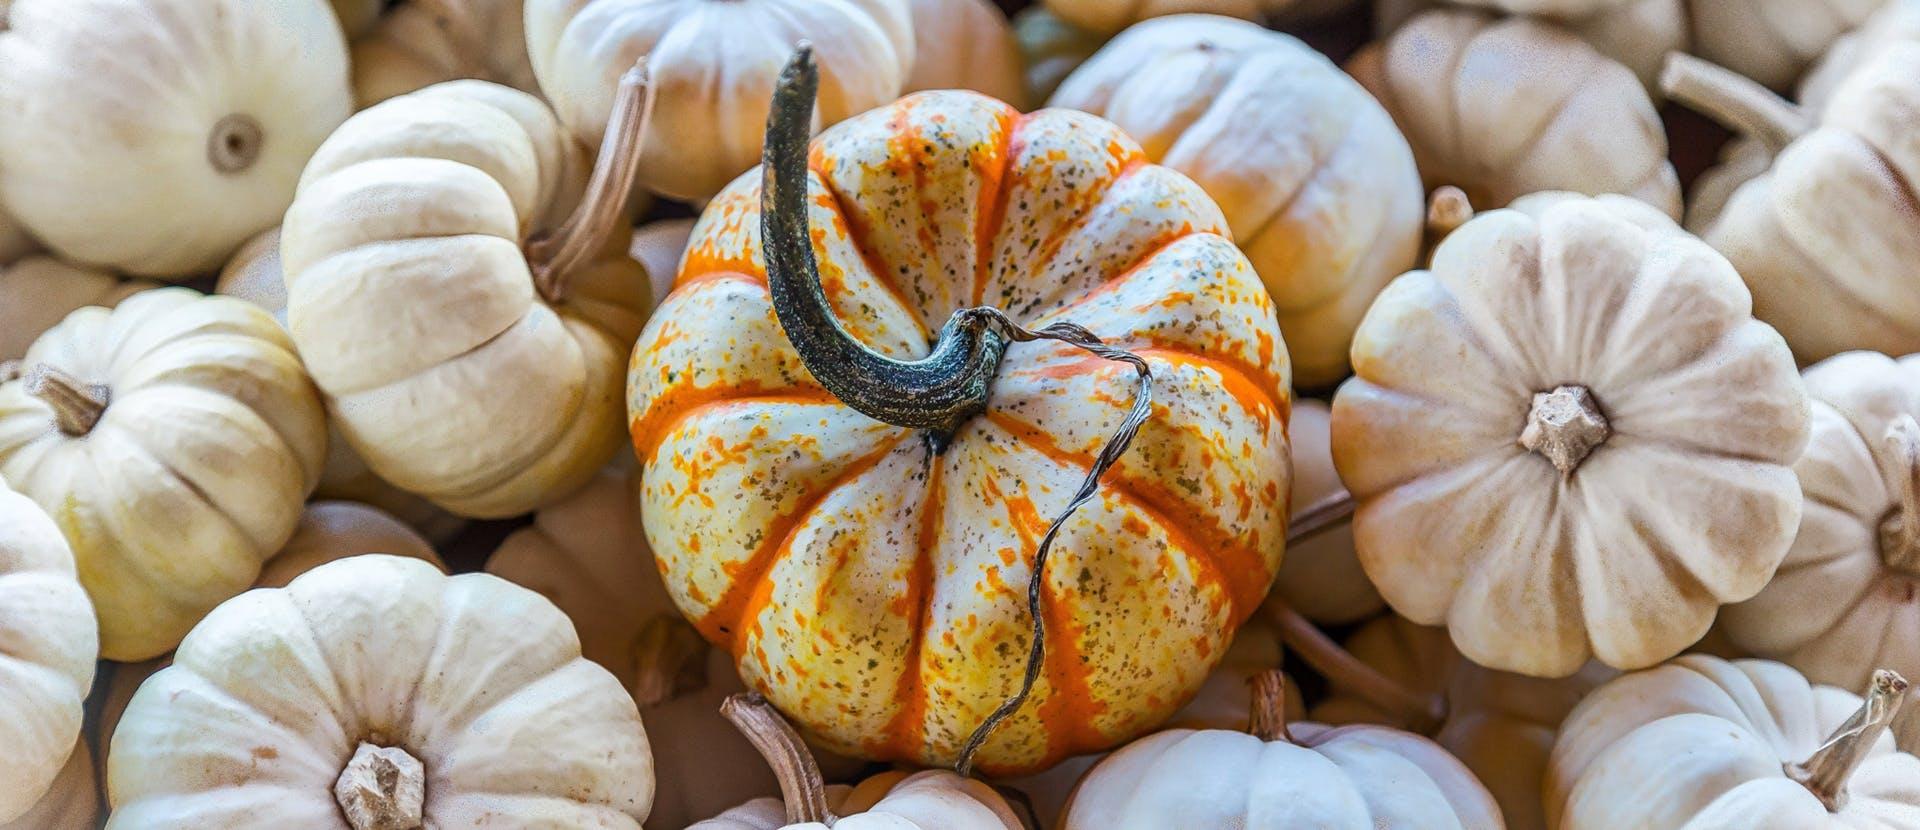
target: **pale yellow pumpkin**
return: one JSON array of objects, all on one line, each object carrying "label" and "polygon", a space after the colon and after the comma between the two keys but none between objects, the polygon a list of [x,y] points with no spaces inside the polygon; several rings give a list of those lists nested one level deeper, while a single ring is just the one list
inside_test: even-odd
[{"label": "pale yellow pumpkin", "polygon": [[1081,28],[1110,35],[1143,21],[1163,16],[1186,13],[1207,13],[1275,24],[1293,23],[1323,17],[1353,5],[1354,0],[1044,0],[1047,9],[1061,18]]},{"label": "pale yellow pumpkin", "polygon": [[494,82],[529,92],[537,92],[537,85],[527,53],[522,0],[403,0],[384,12],[351,42],[352,85],[359,108],[441,82],[459,79],[476,79]]},{"label": "pale yellow pumpkin", "polygon": [[10,821],[0,819],[0,830],[97,830],[100,798],[92,755],[86,739],[77,740],[56,778],[31,808]]},{"label": "pale yellow pumpkin", "polygon": [[1021,55],[1008,19],[991,0],[910,0],[915,37],[914,60],[901,92],[939,89],[970,89],[1007,102],[1023,110],[1028,107]]},{"label": "pale yellow pumpkin", "polygon": [[1043,5],[1033,5],[1021,11],[1013,17],[1014,32],[1022,56],[1028,100],[1039,102],[1047,100],[1070,73],[1099,50],[1106,42],[1106,36],[1080,28],[1057,17]]},{"label": "pale yellow pumpkin", "polygon": [[0,740],[7,748],[0,759],[0,826],[40,809],[34,806],[52,791],[57,802],[69,784],[60,782],[80,734],[84,701],[91,685],[99,652],[98,630],[87,597],[76,577],[73,552],[58,526],[32,500],[11,490],[0,479],[0,630],[7,633],[0,645]]},{"label": "pale yellow pumpkin", "polygon": [[0,362],[22,358],[35,339],[65,318],[68,313],[86,306],[112,307],[134,293],[158,286],[156,282],[134,279],[122,280],[103,272],[71,265],[49,256],[30,256],[8,264],[0,264]]},{"label": "pale yellow pumpkin", "polygon": [[251,585],[263,561],[285,544],[317,479],[325,449],[325,412],[286,334],[268,313],[236,299],[168,288],[140,292],[111,310],[94,306],[76,311],[36,341],[21,364],[22,377],[0,385],[0,474],[47,509],[73,544],[80,575],[100,619],[101,653],[110,660],[139,660],[165,653],[208,609]]},{"label": "pale yellow pumpkin", "polygon": [[1539,17],[1578,36],[1599,52],[1632,70],[1645,88],[1657,95],[1657,76],[1668,52],[1685,49],[1688,44],[1687,12],[1681,0],[1544,0],[1374,0],[1374,31],[1383,36],[1391,33],[1421,11],[1443,5],[1480,6],[1512,14]]}]

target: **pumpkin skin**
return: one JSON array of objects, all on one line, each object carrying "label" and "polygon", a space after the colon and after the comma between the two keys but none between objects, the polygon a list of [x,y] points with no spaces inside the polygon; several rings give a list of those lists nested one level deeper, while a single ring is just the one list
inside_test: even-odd
[{"label": "pumpkin skin", "polygon": [[1023,110],[1027,108],[1027,96],[1020,53],[1009,21],[990,0],[911,0],[915,41],[913,66],[901,90],[905,92],[941,89],[971,89],[1009,103]]},{"label": "pumpkin skin", "polygon": [[1509,211],[1480,214],[1441,242],[1430,271],[1412,271],[1387,287],[1362,324],[1353,349],[1356,377],[1342,386],[1333,404],[1332,438],[1335,466],[1358,502],[1353,531],[1361,564],[1392,608],[1420,625],[1446,624],[1461,653],[1482,666],[1541,677],[1570,675],[1591,657],[1623,670],[1651,665],[1677,653],[1704,635],[1718,606],[1750,598],[1764,586],[1790,545],[1802,503],[1790,467],[1807,442],[1809,423],[1807,396],[1783,341],[1770,327],[1751,318],[1748,292],[1725,260],[1645,204],[1616,195],[1591,199],[1561,194]]},{"label": "pumpkin skin", "polygon": [[10,115],[0,122],[0,200],[48,247],[68,261],[134,275],[178,279],[215,270],[242,241],[274,223],[291,200],[300,169],[323,138],[350,113],[345,44],[333,14],[321,0],[13,0],[0,35],[0,107]]},{"label": "pumpkin skin", "polygon": [[39,246],[13,218],[0,205],[0,264],[9,264],[27,255],[39,250]]},{"label": "pumpkin skin", "polygon": [[99,827],[98,818],[100,795],[94,772],[93,757],[85,739],[75,742],[65,763],[49,788],[31,808],[11,821],[0,821],[0,830],[95,830]]},{"label": "pumpkin skin", "polygon": [[1560,28],[1526,18],[1499,18],[1469,10],[1437,9],[1419,14],[1385,40],[1366,47],[1349,61],[1347,70],[1382,102],[1406,135],[1428,189],[1448,184],[1461,188],[1476,207],[1499,207],[1537,191],[1571,191],[1591,194],[1618,193],[1636,197],[1677,218],[1680,214],[1680,190],[1658,114],[1631,71]]},{"label": "pumpkin skin", "polygon": [[[1606,0],[1568,3],[1495,0],[1453,0],[1452,5],[1485,7],[1510,14],[1539,17],[1580,37],[1601,54],[1628,67],[1657,100],[1658,96],[1658,74],[1667,53],[1688,48],[1687,12],[1682,0]],[[1444,4],[1438,0],[1374,0],[1375,33],[1387,36],[1420,12]]]},{"label": "pumpkin skin", "polygon": [[409,0],[387,11],[361,35],[354,37],[351,44],[352,84],[358,108],[364,108],[387,99],[445,81],[468,78],[494,82],[532,93],[539,91],[526,50],[523,3],[519,0]]},{"label": "pumpkin skin", "polygon": [[1906,828],[1920,826],[1920,796],[1912,786],[1920,777],[1920,758],[1894,750],[1892,736],[1883,734],[1866,749],[1865,758],[1846,783],[1846,795],[1839,809],[1831,812],[1808,790],[1783,774],[1783,765],[1806,761],[1861,705],[1861,697],[1835,687],[1813,685],[1787,665],[1761,660],[1726,661],[1703,655],[1687,655],[1660,667],[1623,676],[1596,690],[1568,716],[1552,753],[1544,794],[1550,828],[1686,827],[1690,830],[1817,830],[1865,827]]},{"label": "pumpkin skin", "polygon": [[1294,23],[1329,15],[1353,5],[1354,0],[1044,0],[1047,9],[1069,23],[1090,31],[1111,35],[1140,22],[1163,16],[1185,13],[1206,13],[1277,24]]},{"label": "pumpkin skin", "polygon": [[214,609],[181,644],[172,664],[143,683],[115,730],[108,766],[111,828],[272,826],[369,829],[380,825],[344,818],[333,789],[343,769],[358,765],[356,746],[389,745],[420,762],[412,777],[426,783],[412,826],[514,826],[639,828],[652,798],[652,760],[638,713],[612,676],[583,658],[568,620],[540,596],[487,574],[447,577],[429,563],[398,557],[367,554],[323,565],[282,588],[251,591]]},{"label": "pumpkin skin", "polygon": [[1192,177],[1221,207],[1235,239],[1259,273],[1275,301],[1299,387],[1328,387],[1348,374],[1347,352],[1354,328],[1379,288],[1414,264],[1420,246],[1425,200],[1411,150],[1385,110],[1331,62],[1296,39],[1247,22],[1209,15],[1178,15],[1143,22],[1118,36],[1063,83],[1048,104],[1083,110],[1110,120],[1144,145],[1148,158]]},{"label": "pumpkin skin", "polygon": [[88,599],[76,577],[73,552],[58,526],[32,500],[8,488],[0,479],[0,629],[8,633],[0,655],[5,657],[0,688],[0,737],[10,749],[0,756],[0,779],[9,783],[0,790],[0,826],[37,810],[35,804],[55,786],[80,734],[84,702],[92,682],[99,649],[98,629]]},{"label": "pumpkin skin", "polygon": [[1840,36],[1866,21],[1886,0],[1702,0],[1687,0],[1694,53],[1776,89],[1786,88]]},{"label": "pumpkin skin", "polygon": [[[814,140],[809,204],[825,291],[852,335],[884,355],[917,356],[953,309],[985,301],[1032,325],[1069,318],[1115,346],[1141,351],[1156,375],[1155,411],[1094,500],[1065,527],[1050,560],[1050,666],[1026,708],[1003,724],[977,757],[987,774],[1017,774],[1116,743],[1164,719],[1196,688],[1266,590],[1284,544],[1289,367],[1269,299],[1244,258],[1223,236],[1220,212],[1190,180],[1146,161],[1137,145],[1104,120],[1062,109],[1021,116],[1004,104],[966,92],[921,93],[838,126]],[[915,432],[875,422],[834,401],[803,368],[772,312],[759,242],[759,173],[752,172],[714,199],[697,225],[675,291],[643,332],[628,376],[631,429],[645,473],[641,495],[647,535],[677,606],[713,641],[734,652],[744,679],[837,752],[941,765],[1021,680],[1029,635],[1024,599],[1033,541],[1078,482],[1133,398],[1133,371],[1062,347],[1032,343],[1009,346],[985,413],[964,423],[938,455]],[[990,184],[1006,208],[998,235],[980,227]],[[867,263],[908,280],[890,287]]]},{"label": "pumpkin skin", "polygon": [[819,124],[827,126],[895,99],[915,63],[911,0],[526,0],[527,43],[539,85],[563,123],[584,141],[596,142],[606,128],[616,79],[643,54],[659,94],[647,157],[642,160],[639,184],[655,193],[683,200],[703,201],[759,161],[765,121],[777,73],[791,46],[803,38],[813,43],[823,78]]},{"label": "pumpkin skin", "polygon": [[[286,542],[317,479],[325,448],[325,420],[320,400],[284,332],[266,312],[238,300],[169,287],[138,293],[111,310],[92,306],[75,312],[36,341],[22,362],[28,376],[0,385],[0,474],[49,511],[73,545],[80,575],[98,613],[102,656],[114,660],[142,660],[166,652],[209,608],[250,586],[262,562]],[[48,400],[28,391],[34,373],[45,365],[79,382],[106,386],[107,403],[90,429],[71,435]]]},{"label": "pumpkin skin", "polygon": [[[837,786],[828,788],[828,805],[837,817],[830,826],[839,830],[1024,830],[1014,810],[989,786],[975,780],[962,778],[948,770],[929,770],[916,773],[890,772],[871,777],[854,787]],[[816,822],[787,823],[784,807],[778,798],[757,799],[690,826],[685,830],[826,830],[829,824]]]},{"label": "pumpkin skin", "polygon": [[672,219],[652,222],[635,229],[629,250],[631,257],[645,268],[650,277],[655,307],[662,302],[671,291],[695,223],[696,219]]},{"label": "pumpkin skin", "polygon": [[133,294],[160,284],[144,280],[121,280],[102,272],[70,265],[48,256],[31,256],[8,265],[0,265],[0,362],[22,358],[32,342],[74,310],[91,305],[112,307]]},{"label": "pumpkin skin", "polygon": [[[648,279],[617,239],[571,275],[567,294],[556,304],[536,288],[521,244],[570,210],[581,186],[579,149],[537,98],[482,81],[452,81],[379,104],[349,119],[316,153],[281,232],[289,328],[322,391],[341,434],[377,476],[463,517],[502,517],[523,513],[563,496],[587,480],[620,446],[620,368],[649,307]],[[454,301],[444,293],[458,290],[460,314],[432,312]]]},{"label": "pumpkin skin", "polygon": [[1026,7],[1013,17],[1013,26],[1024,64],[1028,101],[1045,101],[1074,70],[1105,45],[1106,36],[1079,28],[1058,18],[1043,5]]}]

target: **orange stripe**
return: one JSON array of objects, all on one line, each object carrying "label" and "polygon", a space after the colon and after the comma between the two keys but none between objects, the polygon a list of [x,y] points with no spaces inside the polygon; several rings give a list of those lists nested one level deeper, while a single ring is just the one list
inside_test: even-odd
[{"label": "orange stripe", "polygon": [[1154,345],[1147,348],[1134,350],[1139,356],[1156,358],[1171,364],[1211,369],[1221,377],[1223,388],[1249,412],[1255,414],[1266,413],[1276,416],[1284,422],[1291,422],[1291,390],[1272,378],[1235,359],[1203,355],[1175,348]]},{"label": "orange stripe", "polygon": [[708,409],[736,405],[765,404],[838,404],[839,400],[823,389],[801,387],[771,390],[756,383],[702,387],[684,386],[675,388],[654,402],[645,415],[630,422],[630,437],[643,465],[651,465],[660,443],[684,421]]},{"label": "orange stripe", "polygon": [[896,687],[895,699],[900,707],[881,730],[883,749],[872,754],[880,756],[918,758],[925,743],[926,714],[929,703],[921,669],[922,641],[931,628],[933,569],[933,553],[943,522],[944,490],[944,469],[939,457],[928,453],[927,491],[923,496],[921,523],[916,538],[916,555],[906,592],[889,606],[910,621],[902,675]]},{"label": "orange stripe", "polygon": [[1004,221],[1006,204],[1013,179],[1009,174],[1012,160],[1020,148],[1015,139],[1017,133],[1030,116],[1015,113],[1009,118],[1009,108],[999,114],[1002,136],[989,165],[992,169],[980,168],[981,186],[977,202],[983,206],[974,229],[976,256],[971,305],[983,305],[994,243]]}]

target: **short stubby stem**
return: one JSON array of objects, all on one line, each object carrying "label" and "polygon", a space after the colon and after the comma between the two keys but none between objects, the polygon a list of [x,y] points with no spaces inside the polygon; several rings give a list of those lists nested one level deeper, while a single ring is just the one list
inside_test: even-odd
[{"label": "short stubby stem", "polygon": [[86,383],[63,371],[48,364],[38,364],[25,375],[26,392],[44,402],[53,412],[56,424],[62,433],[74,437],[84,436],[90,432],[104,414],[111,400],[110,388],[105,385]]},{"label": "short stubby stem", "polygon": [[1562,385],[1550,391],[1535,393],[1519,442],[1525,448],[1541,455],[1552,463],[1564,479],[1570,477],[1591,452],[1610,437],[1611,429],[1597,402],[1586,387],[1577,385]]},{"label": "short stubby stem", "polygon": [[1895,504],[1879,525],[1879,547],[1883,560],[1888,567],[1914,579],[1920,579],[1920,424],[1910,415],[1903,414],[1893,421],[1886,433],[1883,460],[1888,487],[1894,495]]},{"label": "short stubby stem", "polygon": [[1898,715],[1908,684],[1900,675],[1890,670],[1882,669],[1874,671],[1861,708],[1845,722],[1806,761],[1786,764],[1785,775],[1808,789],[1831,812],[1837,812],[1845,805],[1847,780],[1867,756]]},{"label": "short stubby stem", "polygon": [[425,773],[423,763],[403,749],[362,742],[335,782],[334,793],[338,805],[352,830],[417,830],[424,826]]},{"label": "short stubby stem", "polygon": [[209,133],[206,150],[209,163],[219,172],[225,174],[237,174],[245,171],[254,165],[264,150],[265,134],[262,125],[251,116],[243,113],[232,113],[219,120]]},{"label": "short stubby stem", "polygon": [[1294,742],[1287,729],[1285,709],[1286,697],[1286,678],[1278,668],[1260,672],[1249,679],[1251,695],[1248,733],[1265,742]]},{"label": "short stubby stem", "polygon": [[641,628],[630,649],[634,670],[632,687],[628,690],[642,709],[656,706],[678,696],[703,688],[705,684],[705,665],[710,646],[692,626],[676,614],[669,613],[656,616]]},{"label": "short stubby stem", "polygon": [[1429,195],[1426,222],[1426,228],[1430,245],[1435,245],[1474,217],[1475,209],[1469,195],[1461,188],[1451,185],[1441,185]]}]

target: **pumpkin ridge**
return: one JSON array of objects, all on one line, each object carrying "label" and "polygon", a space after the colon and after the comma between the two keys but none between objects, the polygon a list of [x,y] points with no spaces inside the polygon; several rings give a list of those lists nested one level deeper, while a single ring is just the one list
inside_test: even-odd
[{"label": "pumpkin ridge", "polygon": [[[125,440],[121,445],[134,448],[166,475],[181,484],[193,497],[219,517],[237,537],[244,539],[257,550],[277,550],[285,540],[264,540],[255,538],[246,525],[239,522],[225,506],[219,503],[197,482],[190,479],[139,440]],[[235,408],[244,412],[262,426],[266,426],[265,433],[274,435],[277,440],[282,440],[280,434],[271,428],[259,414],[235,399]],[[177,393],[186,392],[197,393],[201,396],[231,400],[208,390],[182,387],[171,390]],[[255,561],[256,568],[264,560]]]},{"label": "pumpkin ridge", "polygon": [[[1608,59],[1581,41],[1577,41],[1585,50],[1569,50],[1576,54],[1581,54],[1585,59],[1585,67],[1574,75],[1576,79],[1543,113],[1547,114],[1516,146],[1514,155],[1488,167],[1482,174],[1490,175],[1501,170],[1514,168],[1530,154],[1532,149],[1558,124],[1573,111],[1566,103],[1580,93],[1596,76],[1606,68]],[[1656,169],[1664,159],[1659,159],[1654,164]]]},{"label": "pumpkin ridge", "polygon": [[884,744],[893,748],[924,747],[926,739],[926,711],[929,705],[922,669],[923,638],[931,626],[933,586],[933,552],[944,523],[944,466],[933,453],[928,453],[924,460],[927,479],[921,507],[921,524],[915,538],[915,560],[909,576],[909,590],[904,599],[905,607],[913,613],[906,639],[907,649],[902,658],[903,670],[896,685],[895,698],[901,706],[881,729]]},{"label": "pumpkin ridge", "polygon": [[[1334,166],[1329,163],[1339,154],[1356,145],[1351,139],[1361,119],[1349,112],[1340,136],[1326,155],[1320,155],[1320,148],[1315,147],[1315,154],[1311,157],[1312,172],[1297,183],[1292,191],[1269,213],[1258,222],[1250,232],[1243,234],[1235,232],[1230,235],[1233,240],[1243,240],[1249,245],[1275,223],[1285,217],[1297,201]],[[1328,287],[1323,297],[1312,297],[1313,303],[1301,303],[1300,307],[1308,307],[1324,302],[1330,302],[1339,298],[1341,285]],[[1242,71],[1254,68],[1255,64],[1249,63],[1244,65]],[[1288,299],[1301,299],[1296,296]]]},{"label": "pumpkin ridge", "polygon": [[1016,113],[1008,119],[1003,111],[1001,138],[997,154],[1000,164],[987,181],[983,181],[978,202],[984,208],[974,226],[975,246],[975,261],[970,306],[983,306],[986,286],[989,282],[993,243],[998,239],[1005,222],[1005,213],[1011,189],[1017,178],[1011,175],[1012,161],[1023,145],[1019,142],[1019,133],[1032,117],[1030,113]]},{"label": "pumpkin ridge", "polygon": [[[816,202],[822,207],[830,209],[845,230],[848,242],[858,253],[877,284],[905,310],[909,312],[923,343],[932,344],[933,335],[919,303],[911,302],[895,279],[895,272],[887,270],[867,242],[871,229],[845,208],[845,197],[834,185],[825,170],[816,170],[809,163],[810,186],[816,179],[830,199]],[[768,284],[763,265],[757,283],[764,286]],[[822,252],[816,249],[816,258],[823,260]]]},{"label": "pumpkin ridge", "polygon": [[660,444],[682,423],[707,411],[729,406],[754,404],[841,405],[830,393],[816,388],[790,387],[783,391],[763,391],[750,385],[695,387],[680,395],[655,401],[644,415],[631,421],[630,434],[644,464],[651,464]]},{"label": "pumpkin ridge", "polygon": [[[1055,587],[1051,579],[1042,579],[1042,614],[1046,622],[1046,647],[1042,672],[1050,692],[1034,706],[1033,715],[1044,737],[1043,766],[1050,767],[1066,757],[1105,745],[1107,741],[1094,724],[1094,717],[1112,708],[1093,694],[1089,669],[1078,645],[1085,630],[1076,621],[1077,614],[1067,607],[1072,601],[1068,595]],[[982,772],[994,772],[992,764],[981,764]]]},{"label": "pumpkin ridge", "polygon": [[[1033,273],[1042,272],[1053,263],[1066,243],[1084,229],[1096,217],[1098,209],[1122,182],[1150,163],[1136,150],[1134,155],[1127,159],[1113,178],[1102,185],[1100,193],[1088,202],[1086,210],[1069,222],[1051,232],[1041,245],[1039,259],[1030,268]],[[1079,304],[1084,299],[1094,296],[1107,286],[1122,282],[1136,273],[1166,249],[1195,232],[1189,227],[1167,239],[1158,242],[1137,260],[1114,276],[1083,292],[1079,297],[1061,297],[1045,317]],[[983,283],[980,287],[982,296],[975,305],[985,304],[984,291],[986,287]]]}]

